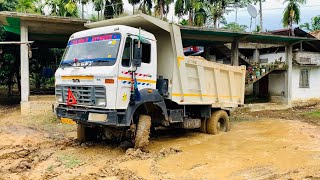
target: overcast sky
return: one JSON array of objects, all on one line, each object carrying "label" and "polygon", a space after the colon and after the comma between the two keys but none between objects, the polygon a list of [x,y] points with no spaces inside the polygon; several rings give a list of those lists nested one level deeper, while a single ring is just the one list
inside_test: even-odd
[{"label": "overcast sky", "polygon": [[[283,4],[283,0],[267,0],[263,4],[263,19],[264,29],[270,30],[279,29],[283,28],[281,22],[282,14],[286,4]],[[301,24],[306,22],[310,22],[311,18],[317,15],[320,15],[320,0],[307,0],[306,4],[301,6]],[[238,24],[244,24],[250,27],[250,16],[248,12],[247,13],[247,8],[238,9]],[[170,11],[168,17],[170,21],[172,20],[176,22],[178,19],[174,15],[174,7],[173,3],[170,7]],[[132,6],[128,2],[128,0],[123,0],[124,4],[124,8],[126,12],[132,13]],[[225,16],[228,22],[235,22],[235,11],[229,13],[229,14]],[[93,11],[93,6],[87,6],[88,12]],[[257,17],[256,24],[259,25],[259,17]],[[254,28],[255,20],[253,20],[252,24],[252,28]],[[256,5],[256,8],[259,9],[258,5]]]}]

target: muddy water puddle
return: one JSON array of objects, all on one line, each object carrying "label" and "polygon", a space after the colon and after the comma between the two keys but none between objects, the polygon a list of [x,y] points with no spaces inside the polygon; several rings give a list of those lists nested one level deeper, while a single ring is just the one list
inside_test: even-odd
[{"label": "muddy water puddle", "polygon": [[[122,163],[124,167],[135,171],[144,178],[149,178],[153,179],[154,175],[152,171],[157,173],[164,179],[239,179],[294,178],[303,178],[309,176],[320,177],[320,128],[304,123],[296,121],[263,120],[257,121],[247,121],[235,123],[231,131],[214,136],[197,133],[186,133],[178,137],[170,138],[166,136],[162,139],[161,137],[153,139],[149,149],[152,151],[158,151],[162,148],[166,149],[171,148],[179,149],[183,152],[160,159],[157,159],[153,162],[147,161],[141,162],[137,161]],[[145,174],[151,170],[151,174]]]},{"label": "muddy water puddle", "polygon": [[102,143],[86,144],[78,144],[74,139],[74,133],[68,133],[65,138],[59,140],[47,138],[46,133],[35,129],[13,124],[0,126],[0,138],[4,141],[0,141],[0,178],[27,179],[157,179],[257,179],[310,179],[320,177],[320,127],[297,121],[286,121],[275,119],[263,119],[255,121],[234,122],[231,131],[217,135],[208,135],[193,131],[181,131],[173,130],[157,132],[151,140],[149,147],[150,152],[147,153],[132,149],[126,150]]}]

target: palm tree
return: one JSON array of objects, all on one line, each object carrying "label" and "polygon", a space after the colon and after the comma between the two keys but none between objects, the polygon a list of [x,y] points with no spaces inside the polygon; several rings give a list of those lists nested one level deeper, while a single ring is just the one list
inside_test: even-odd
[{"label": "palm tree", "polygon": [[113,9],[114,15],[118,16],[123,13],[123,4],[122,0],[111,0],[111,2]]},{"label": "palm tree", "polygon": [[155,0],[155,4],[156,4],[154,8],[156,15],[160,17],[161,19],[165,16],[163,15],[167,15],[169,12],[169,8],[170,4],[174,2],[174,0]]},{"label": "palm tree", "polygon": [[206,2],[205,7],[206,12],[207,10],[208,15],[213,21],[214,28],[218,28],[218,23],[219,21],[223,16],[226,10],[227,4],[227,2],[222,0],[212,0],[212,2]]},{"label": "palm tree", "polygon": [[98,20],[100,20],[100,13],[102,18],[102,16],[103,4],[104,0],[93,0],[93,3],[95,11],[97,11],[98,15]]},{"label": "palm tree", "polygon": [[306,0],[285,0],[284,3],[288,3],[284,11],[282,21],[284,27],[288,27],[292,30],[293,23],[294,23],[298,24],[301,18],[300,17],[300,4],[305,4],[306,2]]},{"label": "palm tree", "polygon": [[141,4],[140,2],[139,10],[141,10],[141,12],[147,14],[151,15],[152,4],[152,0],[142,0]]},{"label": "palm tree", "polygon": [[84,19],[84,6],[90,1],[88,0],[80,0],[81,6],[81,18]]},{"label": "palm tree", "polygon": [[174,9],[175,11],[174,13],[177,17],[178,15],[179,21],[180,23],[180,17],[181,19],[184,14],[185,16],[185,11],[184,7],[185,9],[184,4],[184,0],[176,0]]},{"label": "palm tree", "polygon": [[183,15],[187,15],[187,13],[189,17],[188,20],[188,25],[193,25],[194,13],[194,9],[193,5],[195,1],[196,0],[176,0],[175,5],[175,15],[177,15],[180,19]]},{"label": "palm tree", "polygon": [[134,6],[140,3],[140,0],[128,0],[128,2],[132,5],[133,9],[133,15],[134,13]]}]

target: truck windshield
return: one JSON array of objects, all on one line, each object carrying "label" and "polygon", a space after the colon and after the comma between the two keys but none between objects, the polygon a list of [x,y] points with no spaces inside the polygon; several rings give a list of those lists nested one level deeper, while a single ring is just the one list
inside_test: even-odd
[{"label": "truck windshield", "polygon": [[86,37],[75,39],[69,41],[61,62],[61,66],[65,67],[66,66],[111,66],[115,64],[117,57],[121,36],[120,34],[104,34],[101,35]]}]

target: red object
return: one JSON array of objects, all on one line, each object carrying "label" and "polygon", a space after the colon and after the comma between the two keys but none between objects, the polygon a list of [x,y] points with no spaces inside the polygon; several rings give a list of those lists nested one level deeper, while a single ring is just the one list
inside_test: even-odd
[{"label": "red object", "polygon": [[75,97],[69,87],[68,91],[67,104],[68,105],[72,105],[77,104],[77,101]]},{"label": "red object", "polygon": [[192,46],[193,51],[197,52],[198,51],[198,47],[196,46]]},{"label": "red object", "polygon": [[77,63],[78,61],[78,59],[76,57],[74,60],[74,63]]}]

